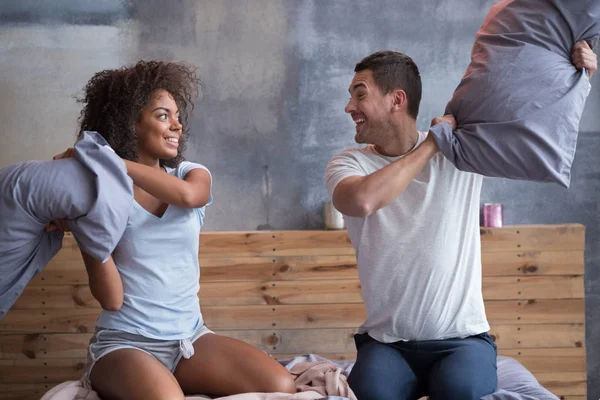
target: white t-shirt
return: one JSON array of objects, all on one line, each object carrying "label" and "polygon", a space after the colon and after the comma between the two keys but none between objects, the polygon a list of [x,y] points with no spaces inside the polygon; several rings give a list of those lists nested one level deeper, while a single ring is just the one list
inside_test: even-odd
[{"label": "white t-shirt", "polygon": [[[488,331],[489,326],[486,318],[481,287],[481,266],[479,220],[479,205],[482,176],[458,170],[439,152],[426,165],[396,200],[367,217],[344,217],[350,238],[356,253],[360,280],[368,318],[359,329],[359,333],[368,332],[371,337],[382,342],[435,340],[464,337]],[[328,164],[326,171],[326,184],[331,196],[339,182],[350,176],[366,176],[403,157],[387,157],[377,153],[373,145],[359,149],[349,149],[333,157]],[[420,132],[417,147],[425,140],[427,133]]]}]

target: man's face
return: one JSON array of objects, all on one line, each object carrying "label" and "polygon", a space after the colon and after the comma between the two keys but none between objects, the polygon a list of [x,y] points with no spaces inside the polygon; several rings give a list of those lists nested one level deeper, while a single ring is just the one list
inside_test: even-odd
[{"label": "man's face", "polygon": [[367,69],[356,73],[349,88],[351,97],[344,111],[349,113],[356,125],[356,129],[355,142],[362,144],[368,144],[383,145],[393,133],[393,126],[391,122],[392,95],[383,95],[381,90],[374,82],[371,70]]}]

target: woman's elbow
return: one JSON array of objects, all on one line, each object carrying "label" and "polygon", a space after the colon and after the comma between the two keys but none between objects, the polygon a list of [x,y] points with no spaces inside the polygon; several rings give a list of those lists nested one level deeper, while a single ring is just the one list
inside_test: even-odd
[{"label": "woman's elbow", "polygon": [[101,303],[101,306],[104,310],[109,311],[119,311],[123,304],[122,298],[121,301],[114,301],[116,300],[110,301],[105,301]]},{"label": "woman's elbow", "polygon": [[210,198],[210,193],[204,194],[203,192],[202,194],[192,191],[187,191],[182,194],[181,201],[182,207],[187,208],[199,208],[205,206],[208,202]]},{"label": "woman's elbow", "polygon": [[104,296],[98,300],[102,308],[107,311],[119,311],[123,305],[124,297],[122,293],[118,294],[113,294],[110,296]]}]

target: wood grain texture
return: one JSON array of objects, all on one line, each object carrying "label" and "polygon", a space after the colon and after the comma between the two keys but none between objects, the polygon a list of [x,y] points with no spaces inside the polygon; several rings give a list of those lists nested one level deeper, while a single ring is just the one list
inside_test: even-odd
[{"label": "wood grain texture", "polygon": [[[366,317],[355,258],[346,231],[204,232],[200,238],[201,289],[199,296],[206,324],[217,333],[238,339],[257,347],[280,359],[311,353],[331,359],[353,360],[356,356],[353,334]],[[580,400],[586,397],[586,380],[583,277],[584,269],[584,228],[580,225],[558,225],[554,226],[519,226],[481,230],[483,277],[482,287],[491,335],[498,346],[500,354],[516,358],[532,372],[543,385],[564,399]],[[72,236],[66,234],[62,250],[32,282],[0,323],[0,399],[37,399],[56,383],[80,377],[85,363],[87,346],[100,310],[87,285],[87,278],[77,246]]]}]

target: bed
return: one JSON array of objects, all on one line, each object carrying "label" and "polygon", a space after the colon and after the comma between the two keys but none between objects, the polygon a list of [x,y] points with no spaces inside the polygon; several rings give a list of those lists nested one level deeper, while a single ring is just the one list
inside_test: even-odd
[{"label": "bed", "polygon": [[[209,327],[219,333],[243,340],[268,352],[278,359],[287,360],[300,355],[313,354],[342,363],[350,363],[356,357],[352,334],[365,317],[353,249],[345,231],[254,231],[250,232],[214,232],[201,234],[200,258],[201,278],[200,299],[204,316]],[[492,336],[498,346],[500,355],[516,360],[534,375],[538,382],[561,399],[582,400],[586,398],[586,377],[584,316],[584,255],[585,227],[577,224],[559,225],[527,225],[481,229],[484,297]],[[46,268],[29,284],[14,306],[0,322],[0,400],[36,400],[58,383],[80,378],[85,361],[86,347],[100,309],[87,287],[87,276],[73,236],[65,235],[62,249]]]}]

